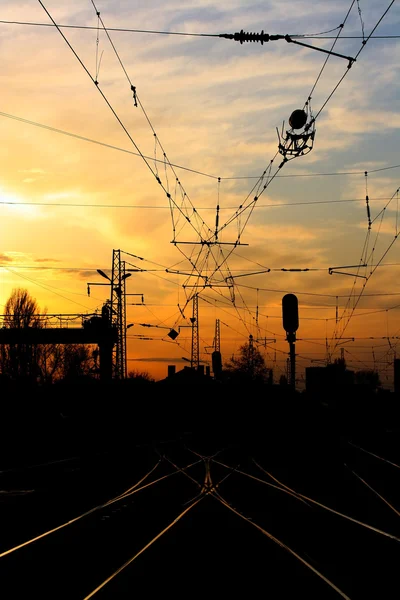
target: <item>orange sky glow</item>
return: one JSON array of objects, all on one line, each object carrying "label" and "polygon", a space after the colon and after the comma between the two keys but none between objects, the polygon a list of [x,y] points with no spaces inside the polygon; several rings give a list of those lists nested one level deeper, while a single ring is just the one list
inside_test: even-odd
[{"label": "orange sky glow", "polygon": [[[391,388],[393,365],[400,339],[399,159],[399,7],[389,1],[316,3],[272,0],[264,10],[259,3],[200,0],[178,3],[124,1],[18,2],[4,0],[0,25],[2,66],[0,174],[0,313],[14,288],[25,287],[49,315],[60,315],[54,322],[79,323],[83,316],[99,311],[111,292],[96,269],[111,273],[113,250],[120,250],[126,269],[136,269],[126,283],[128,368],[162,379],[171,363],[181,369],[191,357],[193,294],[198,294],[200,354],[202,364],[211,365],[217,319],[220,324],[220,347],[225,362],[252,336],[277,381],[286,371],[289,348],[282,322],[282,297],[289,292],[298,297],[299,317],[296,346],[298,387],[302,390],[305,368],[344,356],[350,369],[377,369],[384,387]],[[316,127],[310,151],[285,161],[277,143],[286,136],[290,114],[303,108]],[[242,43],[217,36],[242,30],[291,36],[308,47],[281,39],[263,43]],[[174,341],[166,335],[172,327],[180,333]]]}]

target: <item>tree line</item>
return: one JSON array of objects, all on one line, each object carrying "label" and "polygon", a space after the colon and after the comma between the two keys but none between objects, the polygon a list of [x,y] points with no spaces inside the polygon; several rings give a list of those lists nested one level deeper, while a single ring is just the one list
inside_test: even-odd
[{"label": "tree line", "polygon": [[[0,345],[0,374],[4,380],[43,384],[52,383],[58,380],[70,380],[86,376],[94,376],[98,370],[98,353],[97,348],[81,344],[40,344],[12,343]],[[41,311],[37,302],[26,289],[18,288],[13,290],[5,305],[3,316],[3,327],[12,329],[31,328],[45,328],[47,308]]]},{"label": "tree line", "polygon": [[[99,350],[96,344],[30,344],[18,343],[0,344],[0,376],[3,380],[42,384],[52,384],[59,381],[73,381],[99,378]],[[266,364],[263,356],[250,335],[249,342],[240,346],[238,353],[225,362],[221,371],[220,380],[237,383],[273,384],[273,372]],[[31,296],[27,289],[15,288],[5,304],[3,316],[3,327],[13,329],[45,327],[48,318],[46,308],[41,311],[36,299]],[[355,373],[355,383],[366,384],[375,389],[381,385],[378,374],[374,371],[365,370]],[[346,363],[341,359],[337,359],[328,368],[332,373],[333,379],[341,380],[346,371]],[[156,381],[146,372],[133,371],[128,372],[128,378],[151,382]],[[279,385],[287,385],[287,378],[283,373],[279,381]]]}]

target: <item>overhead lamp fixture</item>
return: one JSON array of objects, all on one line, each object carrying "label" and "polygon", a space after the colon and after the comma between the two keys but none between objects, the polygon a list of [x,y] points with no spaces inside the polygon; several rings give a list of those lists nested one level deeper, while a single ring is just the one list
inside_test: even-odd
[{"label": "overhead lamp fixture", "polygon": [[105,273],[102,270],[98,269],[97,268],[97,272],[103,277],[109,280],[110,281],[111,281],[110,277]]}]

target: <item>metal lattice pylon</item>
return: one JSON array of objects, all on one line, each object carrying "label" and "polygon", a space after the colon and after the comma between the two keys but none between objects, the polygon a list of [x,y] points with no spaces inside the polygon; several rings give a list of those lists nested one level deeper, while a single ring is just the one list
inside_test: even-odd
[{"label": "metal lattice pylon", "polygon": [[199,365],[199,338],[198,315],[198,296],[196,293],[193,297],[193,311],[191,320],[192,326],[192,339],[191,362],[191,367],[198,369]]},{"label": "metal lattice pylon", "polygon": [[121,379],[125,378],[127,374],[126,349],[126,302],[125,281],[126,277],[125,268],[125,261],[121,261],[121,250],[113,250],[110,305],[111,305],[111,324],[117,329],[117,341],[113,349],[113,378],[117,379]]}]

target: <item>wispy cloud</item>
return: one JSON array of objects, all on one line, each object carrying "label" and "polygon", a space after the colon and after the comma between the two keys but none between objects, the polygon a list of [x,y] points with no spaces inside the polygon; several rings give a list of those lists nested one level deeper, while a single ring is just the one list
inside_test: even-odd
[{"label": "wispy cloud", "polygon": [[[330,48],[349,9],[349,2],[321,3],[287,0],[217,2],[204,0],[140,3],[121,0],[111,3],[97,2],[105,26],[157,31],[158,33],[110,32],[119,60],[103,31],[90,30],[66,28],[62,30],[93,79],[98,70],[97,87],[54,27],[2,25],[2,111],[138,153],[138,157],[2,117],[1,183],[2,219],[0,225],[3,264],[36,267],[15,277],[8,272],[0,300],[3,304],[11,287],[19,283],[33,286],[39,302],[55,312],[86,293],[86,283],[97,277],[96,268],[111,270],[113,248],[142,256],[146,261],[124,258],[146,268],[129,279],[129,291],[145,293],[145,306],[128,306],[128,318],[139,315],[172,325],[191,290],[181,286],[186,277],[165,272],[167,268],[185,271],[200,251],[197,217],[204,219],[211,231],[233,219],[219,234],[225,256],[240,233],[241,242],[225,264],[236,274],[262,266],[277,270],[267,274],[239,278],[237,284],[250,310],[235,313],[229,290],[206,289],[213,311],[205,302],[201,310],[201,333],[212,338],[218,310],[229,311],[236,338],[246,339],[255,322],[255,307],[275,321],[281,340],[280,307],[283,289],[298,293],[308,316],[301,324],[316,337],[326,335],[322,299],[307,294],[351,295],[353,279],[346,275],[329,275],[327,267],[360,262],[368,228],[366,194],[373,220],[399,186],[399,170],[373,171],[396,164],[400,118],[397,109],[400,46],[397,39],[372,39],[362,45],[362,22],[366,37],[387,7],[378,0],[355,4],[333,49],[344,56],[360,55],[349,70],[347,59],[319,52]],[[278,151],[278,130],[287,129],[290,113],[308,100],[317,122],[313,151],[286,163]],[[261,44],[238,42],[217,37],[174,35],[178,33],[234,33],[241,30],[274,34],[313,34],[330,30],[329,39],[295,38],[314,47],[309,49],[282,39]],[[48,0],[45,4],[57,23],[96,26],[97,19],[92,2]],[[40,3],[4,1],[2,5],[2,19],[51,23]],[[395,233],[398,209],[396,194],[380,224],[374,221],[370,239],[379,231],[374,257],[383,255]],[[164,376],[167,351],[155,341],[146,341],[146,351],[129,341],[129,355],[156,369],[159,362]],[[396,266],[381,266],[368,282],[367,290],[396,293]],[[400,22],[400,9],[394,4],[375,34],[395,34]],[[86,299],[88,311],[109,297],[109,289],[98,287]],[[391,295],[362,300],[362,307],[391,308]],[[395,243],[383,262],[398,263],[400,251]],[[370,320],[350,322],[350,334],[369,327]],[[265,190],[254,178],[265,172],[274,177]],[[253,211],[240,209],[260,193]],[[180,357],[183,349],[170,343],[171,356]],[[335,318],[335,307],[327,307],[326,319]],[[191,170],[169,168],[168,160]],[[308,273],[281,270],[310,267]],[[135,86],[139,105],[135,106],[131,84]],[[201,268],[212,269],[209,256]],[[356,290],[362,289],[362,280],[356,281]]]}]

